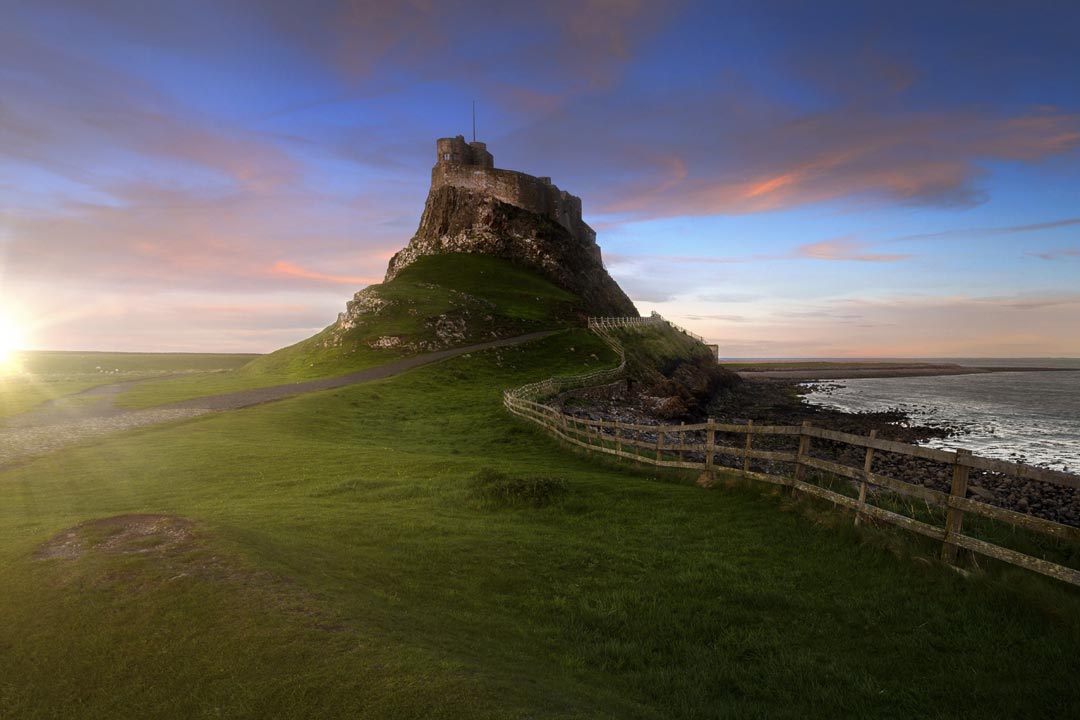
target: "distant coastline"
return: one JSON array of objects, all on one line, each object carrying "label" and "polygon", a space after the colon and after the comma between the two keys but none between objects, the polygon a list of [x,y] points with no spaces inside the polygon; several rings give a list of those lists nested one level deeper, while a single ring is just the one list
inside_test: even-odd
[{"label": "distant coastline", "polygon": [[1016,365],[967,365],[956,363],[936,363],[916,361],[903,362],[885,361],[721,361],[721,365],[736,372],[743,379],[790,381],[794,382],[818,380],[949,376],[1009,372],[1079,372],[1080,367],[1047,367],[1030,364]]}]

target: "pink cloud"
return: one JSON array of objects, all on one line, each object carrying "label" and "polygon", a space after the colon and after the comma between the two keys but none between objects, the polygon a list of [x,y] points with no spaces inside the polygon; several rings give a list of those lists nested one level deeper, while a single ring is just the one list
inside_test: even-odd
[{"label": "pink cloud", "polygon": [[935,204],[976,203],[980,195],[971,183],[985,172],[977,162],[982,159],[1034,160],[1071,151],[1080,137],[1080,116],[1063,114],[997,121],[972,115],[948,114],[905,116],[868,115],[852,119],[846,109],[756,130],[748,129],[747,144],[756,147],[760,154],[744,156],[746,164],[775,168],[746,180],[712,177],[700,166],[667,192],[622,199],[617,208],[635,208],[643,214],[702,214],[759,212],[860,195],[877,196],[895,201]]},{"label": "pink cloud", "polygon": [[847,238],[838,238],[805,245],[796,248],[795,255],[805,258],[821,260],[874,262],[895,262],[911,258],[909,254],[889,254],[871,253],[864,251],[870,244]]},{"label": "pink cloud", "polygon": [[295,277],[331,283],[340,283],[352,285],[366,285],[381,282],[381,278],[336,275],[303,268],[291,262],[279,260],[269,268],[269,273],[276,276]]},{"label": "pink cloud", "polygon": [[[999,296],[909,296],[828,300],[810,304],[779,301],[763,318],[748,307],[749,322],[732,327],[724,320],[703,315],[686,324],[691,330],[719,342],[722,357],[1023,357],[1046,356],[1071,357],[1080,354],[1080,337],[1073,331],[1080,293],[1048,293]],[[673,318],[681,317],[678,307],[663,311]]]},{"label": "pink cloud", "polygon": [[308,305],[270,304],[244,304],[240,305],[222,305],[192,306],[188,309],[192,312],[212,314],[237,314],[242,315],[264,313],[294,313],[311,312],[314,308]]},{"label": "pink cloud", "polygon": [[[992,162],[1033,162],[1074,153],[1080,146],[1080,113],[1044,108],[1008,113],[961,107],[913,110],[895,103],[862,103],[849,99],[812,112],[776,101],[733,79],[720,79],[704,90],[665,89],[628,100],[595,105],[575,101],[556,113],[516,132],[510,139],[521,146],[538,148],[535,162],[543,167],[591,167],[597,174],[584,178],[598,212],[616,216],[605,223],[668,217],[766,212],[829,201],[970,207],[987,199],[980,182]],[[614,128],[611,132],[596,133],[596,128]]]},{"label": "pink cloud", "polygon": [[[0,212],[0,221],[9,232],[3,262],[12,277],[78,284],[88,293],[99,287],[157,290],[161,288],[234,292],[288,290],[320,284],[341,285],[348,279],[364,285],[385,270],[385,248],[403,242],[404,232],[366,222],[371,212],[333,198],[310,193],[230,194],[211,196],[149,185],[130,185],[109,188],[121,204],[59,203],[49,212]],[[348,269],[334,273],[309,272],[300,267],[271,272],[277,259],[295,254],[300,246],[305,248],[304,262],[312,266]],[[371,228],[358,236],[357,227]]]}]

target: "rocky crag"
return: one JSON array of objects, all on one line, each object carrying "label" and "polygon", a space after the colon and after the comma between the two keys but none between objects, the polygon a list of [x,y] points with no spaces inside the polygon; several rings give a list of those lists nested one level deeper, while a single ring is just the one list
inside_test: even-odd
[{"label": "rocky crag", "polygon": [[421,256],[455,253],[483,254],[503,258],[540,273],[558,286],[580,297],[589,314],[612,316],[639,316],[635,306],[604,269],[595,233],[581,218],[581,200],[551,183],[551,179],[495,168],[493,158],[483,142],[466,143],[462,136],[437,140],[437,161],[433,168],[431,185],[418,230],[408,244],[391,259],[385,279],[391,280]]},{"label": "rocky crag", "polygon": [[582,321],[586,315],[639,316],[635,306],[605,270],[594,231],[582,220],[581,199],[555,186],[549,178],[495,168],[493,158],[483,142],[466,143],[462,136],[438,140],[429,193],[416,235],[391,259],[384,282],[358,291],[336,322],[313,339],[317,348],[342,354],[373,350],[400,355],[437,350]]}]

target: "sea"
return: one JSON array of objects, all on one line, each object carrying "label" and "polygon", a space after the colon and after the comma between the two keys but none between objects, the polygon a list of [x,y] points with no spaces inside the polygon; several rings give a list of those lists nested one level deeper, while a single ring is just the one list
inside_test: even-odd
[{"label": "sea", "polygon": [[1080,359],[1033,359],[929,358],[924,361],[979,367],[1039,367],[1048,370],[945,376],[833,380],[806,384],[814,389],[805,398],[810,403],[852,412],[898,409],[906,413],[913,425],[956,427],[960,432],[951,437],[924,442],[928,446],[947,449],[964,448],[982,456],[1080,473]]}]

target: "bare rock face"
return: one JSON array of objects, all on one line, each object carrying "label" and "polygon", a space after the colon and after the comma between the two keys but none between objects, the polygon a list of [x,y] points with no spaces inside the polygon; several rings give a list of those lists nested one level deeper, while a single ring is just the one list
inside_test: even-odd
[{"label": "bare rock face", "polygon": [[637,309],[604,268],[594,232],[581,218],[581,199],[555,186],[550,179],[494,167],[494,159],[483,142],[466,143],[462,137],[438,139],[436,163],[432,170],[431,186],[417,233],[408,244],[391,259],[385,279],[389,281],[420,256],[455,253],[485,254],[503,258],[537,271],[558,286],[581,297],[589,314],[612,316],[638,316]]},{"label": "bare rock face", "polygon": [[339,314],[335,327],[343,332],[353,329],[360,323],[362,317],[369,314],[377,313],[390,302],[382,298],[374,288],[367,288],[356,293],[352,301],[349,301],[345,312]]},{"label": "bare rock face", "polygon": [[557,285],[581,297],[590,314],[610,316],[638,316],[637,309],[603,267],[599,249],[590,231],[576,236],[560,223],[548,217],[499,200],[487,194],[458,186],[446,185],[432,190],[429,194],[418,231],[406,247],[392,257],[386,276],[387,282],[420,256],[456,253],[483,254],[503,258],[537,271]]}]

